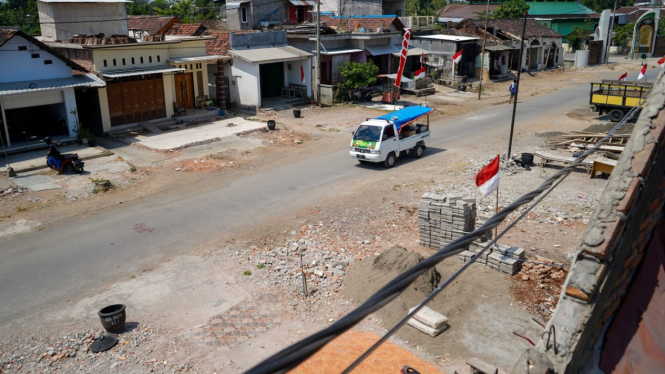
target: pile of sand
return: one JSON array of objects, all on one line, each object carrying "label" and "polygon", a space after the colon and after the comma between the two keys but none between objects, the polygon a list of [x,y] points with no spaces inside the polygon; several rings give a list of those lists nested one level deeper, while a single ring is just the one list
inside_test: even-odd
[{"label": "pile of sand", "polygon": [[[400,273],[418,264],[424,259],[420,254],[408,251],[404,248],[395,246],[378,256],[363,259],[350,267],[344,279],[344,291],[345,297],[354,299],[354,303],[359,304],[367,300],[370,296]],[[393,324],[405,316],[409,309],[417,305],[438,286],[441,276],[436,269],[430,269],[419,277],[397,298],[377,312],[378,316],[387,324]]]}]

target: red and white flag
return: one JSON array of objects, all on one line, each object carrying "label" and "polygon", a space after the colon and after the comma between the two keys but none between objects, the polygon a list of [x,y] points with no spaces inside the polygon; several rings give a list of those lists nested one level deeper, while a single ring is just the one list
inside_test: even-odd
[{"label": "red and white flag", "polygon": [[301,81],[304,85],[305,81],[305,78],[304,69],[302,65],[300,67],[301,79]]},{"label": "red and white flag", "polygon": [[662,58],[658,60],[658,64],[661,68],[665,68],[665,56],[663,57]]},{"label": "red and white flag", "polygon": [[405,28],[405,32],[400,56],[400,63],[397,74],[395,82],[395,87],[400,87],[401,83],[402,76],[407,56],[408,47],[411,34],[411,28]]},{"label": "red and white flag", "polygon": [[645,64],[644,64],[637,79],[639,80],[646,76],[647,65]]},{"label": "red and white flag", "polygon": [[486,196],[498,188],[499,184],[499,154],[494,159],[494,160],[480,170],[475,177],[476,183],[484,197]]},{"label": "red and white flag", "polygon": [[421,79],[425,78],[426,74],[426,68],[424,65],[423,67],[415,72],[415,79]]},{"label": "red and white flag", "polygon": [[626,72],[620,76],[618,80],[621,81],[625,81],[627,78],[627,72]]},{"label": "red and white flag", "polygon": [[461,61],[462,55],[462,50],[459,51],[453,55],[452,60],[453,58],[454,63],[459,63]]}]

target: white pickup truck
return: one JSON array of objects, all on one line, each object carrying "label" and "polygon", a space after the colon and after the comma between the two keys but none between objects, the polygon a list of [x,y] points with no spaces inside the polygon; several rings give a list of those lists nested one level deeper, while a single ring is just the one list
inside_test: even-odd
[{"label": "white pickup truck", "polygon": [[[429,123],[429,114],[433,109],[421,106],[410,107],[372,119],[369,119],[361,124],[354,133],[350,148],[350,156],[361,162],[372,162],[376,163],[383,162],[385,166],[391,168],[399,157],[409,154],[420,158],[426,148],[425,139],[430,138]],[[426,116],[426,123],[413,125],[417,120]]]}]

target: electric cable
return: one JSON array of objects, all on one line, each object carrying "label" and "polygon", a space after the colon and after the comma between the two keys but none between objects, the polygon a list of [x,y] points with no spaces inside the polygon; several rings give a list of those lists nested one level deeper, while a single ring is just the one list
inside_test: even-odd
[{"label": "electric cable", "polygon": [[[268,358],[249,370],[247,374],[270,373],[283,373],[295,367],[330,341],[352,327],[368,315],[384,306],[395,298],[413,282],[420,275],[446,258],[465,250],[475,240],[483,236],[504,221],[506,217],[521,206],[531,202],[544,192],[549,191],[538,199],[524,212],[522,216],[532,209],[555,188],[590,154],[595,151],[614,134],[629,119],[645,99],[641,99],[628,113],[609,133],[593,147],[587,150],[571,164],[563,168],[545,181],[536,189],[524,195],[496,214],[476,230],[461,237],[413,267],[400,274],[374,294],[365,302],[332,325],[288,347]],[[476,255],[448,280],[438,287],[437,290],[387,333],[383,337],[348,368],[345,372],[351,370],[389,337],[428,301],[445,287],[487,249],[489,245]],[[520,220],[514,220],[500,235],[495,238],[491,244],[516,224]]]}]

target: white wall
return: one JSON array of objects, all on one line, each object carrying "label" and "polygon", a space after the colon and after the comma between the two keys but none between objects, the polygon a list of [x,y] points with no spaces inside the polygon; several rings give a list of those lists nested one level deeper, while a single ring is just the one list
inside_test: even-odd
[{"label": "white wall", "polygon": [[[106,87],[102,88],[99,88],[98,91],[100,110],[102,122],[103,131],[106,132],[111,130],[110,113],[108,103],[108,97]],[[167,108],[168,111],[168,105]]]},{"label": "white wall", "polygon": [[[26,39],[20,36],[15,36],[0,47],[0,82],[6,82],[25,81],[46,79],[68,77],[72,76],[71,68],[58,58],[34,45]],[[53,63],[47,65],[43,64],[45,60],[49,60]],[[19,46],[28,48],[24,51],[19,51]],[[32,58],[32,54],[40,55],[36,58]]]},{"label": "white wall", "polygon": [[238,58],[234,58],[230,77],[229,75],[230,95],[230,100],[232,104],[242,107],[252,107],[257,110],[261,106],[259,79],[259,65],[250,63]]},{"label": "white wall", "polygon": [[[312,77],[311,58],[301,60],[297,61],[292,61],[284,62],[285,80],[284,78],[285,85],[294,84],[307,85],[307,93],[308,97],[312,97],[312,88],[311,90],[312,82]],[[301,73],[300,69],[301,63],[304,70],[305,79],[304,80],[304,84],[301,80]],[[288,66],[290,63],[292,66],[292,70],[288,70]]]},{"label": "white wall", "polygon": [[[151,67],[166,66],[169,55],[169,44],[162,44],[150,45],[147,43],[137,43],[115,48],[97,48],[93,50],[93,62],[97,72],[111,71],[127,69],[137,69]],[[121,63],[123,58],[125,58],[125,64]],[[113,59],[117,60],[114,67]],[[143,57],[143,63],[141,63],[141,57]],[[132,64],[132,58],[134,58],[134,64]],[[103,65],[106,60],[106,66]]]},{"label": "white wall", "polygon": [[117,34],[128,35],[125,3],[96,3],[92,2],[80,3],[46,3],[38,1],[37,3],[42,34],[45,41],[53,41],[58,40],[65,42],[75,34],[94,34],[103,33],[107,36]]},{"label": "white wall", "polygon": [[73,88],[64,88],[63,92],[65,115],[67,125],[70,137],[73,137],[77,135],[75,131],[76,126],[75,121],[75,117],[70,113],[72,110],[77,108],[75,97],[75,93]]}]

